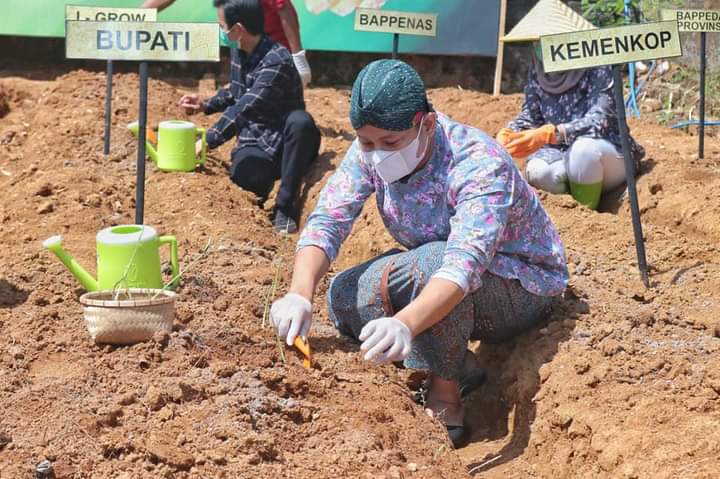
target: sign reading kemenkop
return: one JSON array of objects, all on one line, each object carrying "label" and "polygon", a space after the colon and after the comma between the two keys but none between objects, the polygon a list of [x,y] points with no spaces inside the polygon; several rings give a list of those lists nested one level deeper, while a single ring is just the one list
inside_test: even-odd
[{"label": "sign reading kemenkop", "polygon": [[157,10],[153,9],[100,7],[66,5],[66,19],[79,21],[83,20],[88,21],[111,21],[134,22],[153,22],[157,20]]},{"label": "sign reading kemenkop", "polygon": [[128,22],[66,21],[66,58],[73,59],[125,60],[132,61],[219,61],[219,32],[217,23],[174,23]]},{"label": "sign reading kemenkop", "polygon": [[680,31],[685,32],[720,32],[720,11],[716,10],[663,10],[662,13],[663,20],[676,20]]},{"label": "sign reading kemenkop", "polygon": [[370,9],[356,9],[354,30],[358,31],[364,31],[390,33],[396,34],[429,36],[433,37],[437,36],[437,15],[433,14],[417,13]]},{"label": "sign reading kemenkop", "polygon": [[678,26],[676,21],[658,22],[632,25],[542,36],[541,41],[544,68],[545,72],[552,72],[631,62],[652,59],[677,57],[682,55]]}]

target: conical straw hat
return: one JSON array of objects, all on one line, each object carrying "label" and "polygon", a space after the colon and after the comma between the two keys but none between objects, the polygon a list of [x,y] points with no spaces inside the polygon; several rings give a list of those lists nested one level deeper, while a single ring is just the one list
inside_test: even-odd
[{"label": "conical straw hat", "polygon": [[506,35],[501,39],[505,42],[526,42],[539,40],[540,36],[552,34],[563,33],[593,29],[595,28],[591,23],[559,0],[540,0],[516,26]]}]

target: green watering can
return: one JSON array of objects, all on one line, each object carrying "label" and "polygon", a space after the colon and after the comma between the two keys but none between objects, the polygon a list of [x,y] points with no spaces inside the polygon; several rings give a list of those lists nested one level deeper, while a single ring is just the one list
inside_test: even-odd
[{"label": "green watering can", "polygon": [[170,244],[172,275],[173,283],[177,283],[179,272],[177,249],[177,242],[175,236],[159,236],[153,227],[142,225],[121,225],[100,230],[96,237],[97,259],[97,281],[62,248],[62,236],[53,236],[43,242],[43,246],[54,253],[88,291],[113,290],[117,288],[146,288],[161,289],[164,285],[162,276],[159,249],[162,244]]},{"label": "green watering can", "polygon": [[[153,143],[154,136],[149,129],[146,144],[148,155],[160,170],[167,171],[193,171],[197,165],[205,163],[207,150],[206,135],[206,130],[195,126],[192,122],[179,120],[168,120],[160,123],[157,138],[157,150]],[[199,134],[201,138],[202,146],[200,157],[196,158],[195,144]],[[128,124],[128,129],[137,137],[139,130],[138,121]]]}]

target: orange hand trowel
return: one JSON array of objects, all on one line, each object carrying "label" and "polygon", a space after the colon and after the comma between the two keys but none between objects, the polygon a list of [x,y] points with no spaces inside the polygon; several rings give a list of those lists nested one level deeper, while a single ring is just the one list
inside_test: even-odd
[{"label": "orange hand trowel", "polygon": [[305,341],[299,336],[297,336],[294,341],[294,345],[304,356],[303,363],[303,367],[307,369],[311,368],[311,352],[310,348],[309,341]]}]

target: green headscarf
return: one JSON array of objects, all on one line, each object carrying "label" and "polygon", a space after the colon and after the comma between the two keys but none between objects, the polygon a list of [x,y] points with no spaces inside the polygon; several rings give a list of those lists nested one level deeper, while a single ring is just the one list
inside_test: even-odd
[{"label": "green headscarf", "polygon": [[418,112],[426,112],[430,110],[423,81],[415,70],[407,63],[397,60],[382,59],[372,62],[361,70],[353,85],[351,98],[350,119],[354,129],[358,129],[368,124],[378,128],[394,131],[404,131],[413,127],[415,117]]}]

